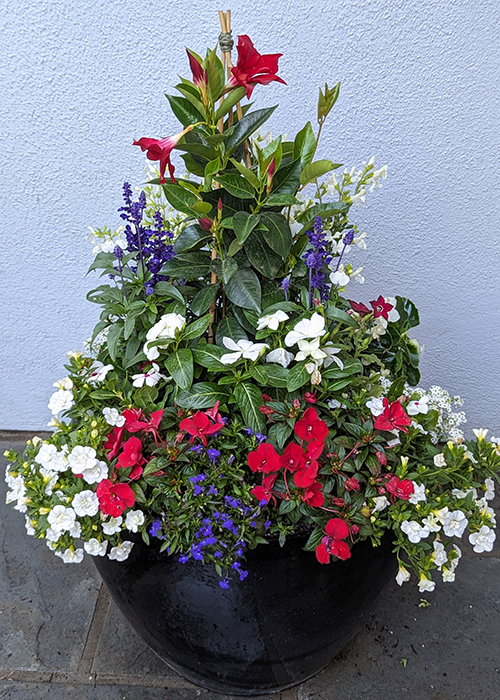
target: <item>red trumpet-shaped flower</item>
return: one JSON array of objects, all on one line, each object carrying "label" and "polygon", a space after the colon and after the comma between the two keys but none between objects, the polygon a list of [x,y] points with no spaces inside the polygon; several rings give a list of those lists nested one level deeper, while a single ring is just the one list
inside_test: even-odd
[{"label": "red trumpet-shaped flower", "polygon": [[203,68],[198,59],[189,49],[186,49],[188,56],[194,84],[202,93],[202,94],[206,94],[206,90],[208,79],[207,70]]},{"label": "red trumpet-shaped flower", "polygon": [[190,125],[181,132],[173,136],[168,137],[164,139],[142,138],[137,141],[134,140],[133,145],[138,145],[142,150],[147,152],[147,157],[153,161],[160,161],[160,182],[165,183],[164,175],[167,165],[168,167],[171,180],[175,183],[174,172],[174,167],[170,159],[172,151],[180,140],[185,134],[193,129],[193,125]]},{"label": "red trumpet-shaped flower", "polygon": [[406,426],[410,425],[412,421],[410,417],[407,415],[402,406],[398,401],[395,401],[390,404],[387,398],[383,399],[384,410],[382,414],[377,417],[374,423],[375,429],[389,431],[396,429],[406,433],[408,432]]},{"label": "red trumpet-shaped flower", "polygon": [[120,449],[121,449],[123,434],[125,430],[125,425],[120,427],[115,427],[112,432],[107,435],[107,440],[103,448],[108,452],[107,456],[110,461],[114,459],[118,454]]},{"label": "red trumpet-shaped flower", "polygon": [[319,419],[316,411],[312,406],[306,409],[301,420],[297,421],[294,428],[296,434],[300,439],[308,442],[314,439],[318,441],[318,443],[323,443],[328,434],[328,428],[325,422]]},{"label": "red trumpet-shaped flower", "polygon": [[280,458],[272,444],[263,442],[259,445],[256,450],[249,453],[247,459],[248,465],[253,472],[257,472],[268,473],[278,471],[281,465]]},{"label": "red trumpet-shaped flower", "polygon": [[207,437],[220,431],[224,427],[224,423],[222,420],[213,424],[205,413],[198,411],[190,418],[183,419],[180,424],[180,430],[188,433],[191,437],[192,443],[198,437],[204,446],[207,446]]},{"label": "red trumpet-shaped flower", "polygon": [[237,64],[231,69],[232,75],[230,79],[229,84],[233,86],[241,85],[245,88],[247,97],[249,100],[256,83],[266,85],[273,81],[277,81],[286,85],[285,81],[276,75],[278,68],[278,60],[282,54],[275,54],[261,55],[255,48],[253,43],[247,35],[239,35],[237,48],[238,56]]},{"label": "red trumpet-shaped flower", "polygon": [[133,491],[129,485],[124,483],[119,483],[113,484],[109,479],[104,479],[99,483],[96,492],[99,502],[99,507],[102,512],[113,517],[119,517],[125,509],[133,506],[135,502],[135,496]]},{"label": "red trumpet-shaped flower", "polygon": [[328,564],[330,560],[330,555],[336,556],[343,561],[351,557],[351,553],[347,543],[343,541],[348,537],[349,533],[348,527],[344,520],[338,518],[334,518],[329,520],[325,528],[326,536],[322,540],[321,544],[316,549],[316,557],[320,563]]}]

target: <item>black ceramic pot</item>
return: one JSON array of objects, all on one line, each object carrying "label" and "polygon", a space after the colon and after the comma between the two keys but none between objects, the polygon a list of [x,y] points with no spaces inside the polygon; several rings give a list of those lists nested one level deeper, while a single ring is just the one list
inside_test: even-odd
[{"label": "black ceramic pot", "polygon": [[247,553],[248,577],[242,582],[235,579],[227,590],[221,588],[213,565],[193,561],[183,564],[152,546],[137,542],[126,562],[111,561],[107,558],[95,558],[96,565],[115,602],[137,632],[166,663],[185,678],[207,689],[239,695],[253,695],[282,690],[310,678],[329,662],[360,629],[377,596],[395,573],[397,566],[391,551],[391,538],[380,547],[374,549],[369,541],[355,544],[350,560],[320,565],[312,552],[304,552],[305,537],[288,538],[283,549],[277,544],[261,545]]}]

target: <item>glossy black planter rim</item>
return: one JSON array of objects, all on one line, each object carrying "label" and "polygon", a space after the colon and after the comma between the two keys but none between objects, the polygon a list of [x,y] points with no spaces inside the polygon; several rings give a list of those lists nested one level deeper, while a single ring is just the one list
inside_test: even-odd
[{"label": "glossy black planter rim", "polygon": [[390,534],[388,540],[376,549],[368,541],[355,544],[350,560],[320,566],[313,553],[303,551],[306,537],[289,538],[282,549],[276,543],[261,545],[247,553],[246,567],[250,575],[242,582],[233,579],[228,590],[222,589],[213,565],[193,561],[183,564],[152,546],[137,540],[128,561],[122,562],[96,557],[94,561],[115,602],[137,632],[168,665],[186,679],[207,689],[228,694],[248,696],[280,691],[302,682],[315,675],[359,632],[378,595],[396,572]]}]

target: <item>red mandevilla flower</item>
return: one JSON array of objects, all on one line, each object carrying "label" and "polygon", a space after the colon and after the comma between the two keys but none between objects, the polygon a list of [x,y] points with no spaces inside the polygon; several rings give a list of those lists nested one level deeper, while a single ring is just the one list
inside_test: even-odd
[{"label": "red mandevilla flower", "polygon": [[195,86],[199,89],[202,94],[206,94],[206,88],[208,80],[207,71],[208,70],[204,69],[195,56],[188,48],[186,50],[188,57],[193,78],[193,82]]},{"label": "red mandevilla flower", "polygon": [[198,223],[201,229],[205,231],[207,231],[211,230],[213,224],[212,220],[207,217],[203,217],[203,218],[198,219]]},{"label": "red mandevilla flower", "polygon": [[143,471],[142,465],[147,461],[142,454],[142,444],[138,437],[130,437],[123,445],[123,452],[119,455],[117,463],[117,468],[132,468],[128,478],[134,480],[139,478]]},{"label": "red mandevilla flower", "polygon": [[305,411],[301,420],[297,421],[294,428],[295,433],[300,439],[308,442],[314,439],[318,441],[318,443],[323,443],[328,434],[328,428],[325,422],[319,419],[316,411],[312,406]]},{"label": "red mandevilla flower", "polygon": [[404,480],[400,480],[397,476],[394,476],[387,482],[386,487],[387,491],[391,494],[391,499],[393,502],[397,498],[408,500],[414,492],[414,487],[412,482],[408,479]]},{"label": "red mandevilla flower", "polygon": [[275,54],[261,55],[254,47],[253,43],[247,35],[239,35],[237,48],[238,56],[237,65],[231,68],[232,75],[229,82],[231,86],[241,85],[245,88],[247,97],[249,100],[256,83],[266,85],[273,81],[277,81],[286,85],[285,81],[276,75],[278,68],[278,60],[282,54]]},{"label": "red mandevilla flower", "polygon": [[376,418],[374,425],[375,429],[389,431],[396,429],[406,433],[408,432],[406,426],[411,425],[412,419],[407,415],[402,406],[397,400],[389,404],[388,399],[383,398],[384,412]]},{"label": "red mandevilla flower", "polygon": [[316,557],[319,562],[327,564],[330,560],[330,554],[342,560],[345,560],[351,557],[351,553],[347,543],[343,541],[349,536],[349,529],[345,521],[339,518],[334,518],[329,520],[325,528],[326,536],[322,540],[321,544],[316,549]]},{"label": "red mandevilla flower", "polygon": [[174,176],[174,167],[170,159],[172,151],[183,136],[188,132],[192,130],[194,125],[190,125],[185,129],[179,133],[164,139],[144,138],[139,139],[138,141],[134,140],[133,145],[138,145],[144,153],[145,150],[149,159],[153,161],[160,161],[160,182],[165,183],[164,173],[168,165],[171,180],[176,183]]},{"label": "red mandevilla flower", "polygon": [[113,484],[109,479],[104,479],[99,483],[96,492],[99,502],[99,507],[102,512],[113,517],[119,517],[125,509],[133,506],[135,502],[135,496],[133,491],[129,485],[124,483],[119,483]]},{"label": "red mandevilla flower", "polygon": [[280,461],[280,457],[273,446],[269,443],[264,442],[259,445],[256,450],[249,453],[247,459],[248,465],[253,472],[257,472],[268,473],[278,471],[281,465]]},{"label": "red mandevilla flower", "polygon": [[197,436],[200,439],[204,446],[207,446],[207,441],[206,436],[212,435],[220,431],[224,427],[224,423],[222,421],[212,424],[209,418],[205,413],[199,411],[190,418],[186,418],[180,422],[180,430],[187,432],[191,437],[191,441],[194,441]]}]

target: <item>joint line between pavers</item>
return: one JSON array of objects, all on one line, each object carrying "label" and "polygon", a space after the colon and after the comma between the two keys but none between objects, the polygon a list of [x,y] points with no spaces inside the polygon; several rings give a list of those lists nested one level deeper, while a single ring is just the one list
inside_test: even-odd
[{"label": "joint line between pavers", "polygon": [[103,629],[111,598],[104,584],[101,585],[94,610],[88,633],[82,653],[77,672],[88,672],[91,670],[99,639]]}]

